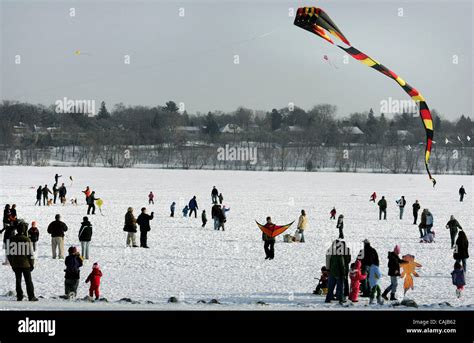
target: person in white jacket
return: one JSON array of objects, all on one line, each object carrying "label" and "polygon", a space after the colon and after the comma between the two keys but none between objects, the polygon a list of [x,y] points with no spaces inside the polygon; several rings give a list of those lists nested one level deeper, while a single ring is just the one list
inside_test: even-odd
[{"label": "person in white jacket", "polygon": [[297,229],[300,236],[300,240],[299,241],[300,243],[304,243],[305,242],[304,235],[304,231],[307,227],[308,220],[306,215],[305,210],[301,210],[301,214],[298,221]]}]

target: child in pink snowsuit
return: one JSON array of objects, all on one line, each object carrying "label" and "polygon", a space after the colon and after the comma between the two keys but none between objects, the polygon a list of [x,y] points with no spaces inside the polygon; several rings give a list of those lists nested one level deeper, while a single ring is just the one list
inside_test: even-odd
[{"label": "child in pink snowsuit", "polygon": [[90,298],[91,297],[95,294],[95,297],[97,301],[99,299],[100,291],[99,292],[100,285],[100,281],[102,276],[102,272],[101,271],[98,263],[94,263],[93,266],[92,272],[91,272],[86,280],[86,283],[90,282],[91,283],[89,291]]},{"label": "child in pink snowsuit", "polygon": [[360,281],[365,279],[368,276],[361,273],[361,261],[359,260],[358,259],[355,263],[351,264],[350,276],[351,282],[351,287],[350,291],[349,298],[352,302],[358,302],[358,297],[360,289]]}]

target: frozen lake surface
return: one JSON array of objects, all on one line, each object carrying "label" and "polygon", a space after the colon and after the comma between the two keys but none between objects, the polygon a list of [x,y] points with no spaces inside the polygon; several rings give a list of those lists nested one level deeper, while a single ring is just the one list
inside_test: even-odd
[{"label": "frozen lake surface", "polygon": [[[387,253],[398,243],[403,254],[412,253],[423,266],[419,271],[420,277],[415,279],[415,290],[408,293],[408,297],[415,300],[422,309],[474,309],[474,297],[472,272],[466,275],[467,286],[461,299],[456,298],[450,275],[454,263],[449,241],[449,231],[444,228],[452,213],[473,240],[473,176],[436,176],[438,183],[434,190],[426,175],[413,175],[223,171],[41,167],[0,167],[0,198],[2,207],[7,203],[17,203],[18,217],[30,222],[36,219],[40,230],[38,253],[33,279],[37,296],[45,297],[36,303],[18,302],[6,293],[15,289],[14,275],[9,266],[0,265],[0,309],[63,309],[67,310],[148,309],[267,309],[340,309],[338,304],[324,304],[324,298],[312,295],[321,266],[325,264],[325,253],[330,244],[338,235],[335,221],[329,221],[329,212],[333,206],[345,216],[345,239],[352,249],[353,261],[362,245],[362,240],[368,238],[379,254],[383,276],[381,287],[385,288],[390,282],[387,273]],[[89,185],[104,202],[101,215],[89,216],[94,228],[91,246],[91,259],[83,264],[78,294],[81,299],[88,293],[88,285],[84,282],[94,262],[99,262],[103,272],[101,293],[110,303],[90,303],[57,299],[64,291],[64,261],[51,259],[50,237],[45,230],[58,212],[69,227],[65,240],[66,251],[70,245],[79,246],[78,233],[86,208],[84,196],[81,191]],[[274,261],[265,261],[260,231],[253,220],[264,221],[269,214],[276,224],[285,224],[297,219],[301,209],[306,209],[310,224],[305,233],[306,244],[284,243],[280,236],[275,246],[276,254]],[[182,218],[181,210],[193,195],[197,196],[200,210],[205,209],[210,219],[211,207],[210,191],[214,184],[224,196],[224,204],[231,208],[227,215],[226,232],[214,231],[210,220],[205,229],[201,228],[200,211],[197,218]],[[129,206],[134,207],[136,216],[143,206],[156,213],[148,239],[151,249],[125,248],[124,215]],[[59,182],[65,182],[68,189],[68,199],[77,197],[79,205],[34,207],[37,186],[47,184],[51,189],[56,172],[63,175]],[[417,198],[423,208],[429,208],[435,219],[436,244],[420,244],[418,227],[412,224],[411,205]],[[378,221],[378,207],[367,200],[373,191],[386,197],[389,204],[387,221]],[[396,201],[403,194],[407,200],[405,218],[399,221]],[[390,304],[367,307],[368,299],[362,298],[352,309],[391,309]],[[464,202],[459,202],[457,191],[463,184],[468,194]],[[218,299],[221,305],[196,305],[198,300]],[[169,206],[173,200],[178,204],[175,218],[169,218]],[[148,206],[147,196],[150,190],[155,193],[155,205]],[[166,304],[171,295],[181,300],[179,304]],[[135,304],[119,302],[121,298],[131,298]],[[397,298],[404,298],[401,286]],[[293,234],[297,223],[287,231]],[[256,305],[258,301],[265,302],[268,306]],[[439,305],[446,302],[453,306]]]}]

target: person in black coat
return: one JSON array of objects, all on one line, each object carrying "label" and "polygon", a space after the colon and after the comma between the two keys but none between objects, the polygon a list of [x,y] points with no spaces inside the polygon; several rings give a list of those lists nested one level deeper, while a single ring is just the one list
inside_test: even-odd
[{"label": "person in black coat", "polygon": [[52,251],[53,259],[55,259],[57,255],[56,251],[59,250],[59,258],[62,259],[64,258],[64,237],[65,233],[68,229],[66,224],[60,220],[61,216],[58,214],[55,215],[55,221],[51,222],[48,227],[47,232],[51,235],[52,239]]},{"label": "person in black coat", "polygon": [[392,301],[397,300],[395,296],[396,294],[398,283],[398,279],[400,276],[400,264],[408,263],[399,257],[400,252],[400,248],[397,244],[393,251],[388,253],[388,274],[391,279],[391,283],[385,290],[382,295],[385,300],[389,300],[387,296],[390,291],[391,295],[390,300]]},{"label": "person in black coat", "polygon": [[211,216],[214,221],[214,230],[219,230],[222,226],[222,231],[225,231],[225,226],[226,218],[223,210],[220,205],[216,204],[212,207],[211,212]]},{"label": "person in black coat", "polygon": [[31,227],[28,231],[28,236],[30,239],[33,245],[33,250],[36,251],[36,244],[39,240],[39,230],[38,230],[36,221],[33,221],[31,225]]},{"label": "person in black coat", "polygon": [[72,246],[68,250],[69,255],[66,257],[65,262],[66,267],[65,272],[65,293],[66,297],[75,297],[77,294],[77,289],[79,284],[80,274],[80,269],[83,265],[83,261],[76,247]]},{"label": "person in black coat", "polygon": [[55,205],[58,197],[58,195],[59,191],[57,185],[57,184],[56,182],[53,186],[52,191],[53,189],[53,202]]},{"label": "person in black coat", "polygon": [[341,213],[338,218],[336,228],[340,229],[339,230],[339,239],[344,239],[343,229],[344,227],[344,217]]},{"label": "person in black coat", "polygon": [[463,186],[463,184],[459,190],[460,200],[460,202],[463,202],[464,196],[466,194],[467,194]]},{"label": "person in black coat", "polygon": [[451,244],[451,248],[454,249],[455,247],[455,240],[458,233],[458,230],[463,230],[463,229],[459,223],[455,218],[453,215],[451,215],[450,220],[447,222],[446,227],[450,232]]},{"label": "person in black coat", "polygon": [[211,196],[212,202],[213,204],[217,204],[218,202],[218,197],[219,193],[216,187],[214,185],[213,188],[211,192]]},{"label": "person in black coat", "polygon": [[413,202],[412,209],[413,207],[413,214],[414,220],[413,224],[415,225],[417,224],[418,214],[418,213],[420,209],[421,208],[419,203],[417,199],[414,204]]},{"label": "person in black coat", "polygon": [[137,227],[136,220],[133,214],[133,208],[129,207],[125,216],[125,224],[123,230],[128,233],[127,234],[126,244],[127,246],[138,247],[138,245],[136,245],[136,237]]},{"label": "person in black coat", "polygon": [[467,270],[467,259],[469,258],[468,247],[468,240],[466,235],[464,231],[460,230],[458,235],[454,252],[453,257],[458,263],[462,263],[463,268],[466,273]]},{"label": "person in black coat", "polygon": [[[363,240],[364,247],[359,253],[357,259],[361,260],[361,269],[363,275],[368,274],[371,265],[374,264],[379,266],[379,259],[377,251],[372,247],[368,239]],[[369,297],[371,290],[368,281],[368,276],[366,279],[362,280],[361,285],[361,289],[363,293],[361,297]]]},{"label": "person in black coat", "polygon": [[10,225],[11,208],[9,204],[6,204],[3,213],[3,228],[7,227],[5,226],[10,226]]},{"label": "person in black coat", "polygon": [[[265,259],[272,260],[274,259],[274,251],[275,237],[268,236],[268,235],[263,232],[262,233],[262,239],[264,242],[264,247],[265,255],[266,255]],[[267,217],[265,226],[268,227],[273,227],[274,225],[271,220],[271,217]]]},{"label": "person in black coat", "polygon": [[198,206],[196,198],[196,196],[193,196],[193,197],[189,202],[188,206],[190,210],[189,214],[189,218],[190,216],[191,218],[193,211],[195,215],[195,218],[197,218],[197,212]]},{"label": "person in black coat", "polygon": [[95,215],[95,201],[101,199],[95,197],[95,191],[92,191],[92,192],[89,197],[88,196],[86,200],[88,207],[87,213],[89,216],[92,209],[92,215]]},{"label": "person in black coat", "polygon": [[379,220],[383,219],[382,218],[382,213],[384,217],[384,220],[386,220],[387,214],[387,202],[384,196],[382,196],[381,201],[380,199],[378,203],[379,209]]},{"label": "person in black coat", "polygon": [[10,225],[16,225],[18,220],[17,219],[17,215],[16,204],[13,204],[11,207],[10,211],[10,215],[8,219],[10,223]]},{"label": "person in black coat", "polygon": [[0,233],[3,233],[3,247],[5,251],[5,260],[3,264],[5,265],[9,265],[7,253],[8,251],[7,247],[12,237],[14,237],[16,232],[16,226],[11,224],[9,220],[11,215],[10,205],[6,205],[5,208],[4,212],[3,225],[3,229],[0,230]]},{"label": "person in black coat", "polygon": [[23,221],[17,222],[17,235],[11,237],[12,244],[26,246],[26,248],[18,249],[17,253],[8,255],[9,262],[15,274],[16,280],[16,293],[18,302],[23,300],[22,277],[24,277],[29,301],[38,301],[34,294],[34,289],[31,274],[34,268],[34,255],[31,241],[27,236],[28,225]]},{"label": "person in black coat", "polygon": [[63,182],[62,184],[58,191],[59,191],[59,195],[60,201],[64,206],[66,202],[66,198],[67,190]]},{"label": "person in black coat", "polygon": [[47,185],[45,185],[42,189],[43,205],[46,206],[48,205],[48,202],[49,194],[52,194],[51,190],[49,189]]},{"label": "person in black coat", "polygon": [[151,221],[154,217],[154,212],[152,212],[150,216],[146,213],[146,209],[144,206],[141,210],[141,214],[138,217],[136,222],[140,227],[140,247],[145,248],[149,248],[147,244],[147,233],[151,230],[150,223],[150,219]]},{"label": "person in black coat", "polygon": [[41,206],[42,191],[42,187],[41,185],[37,188],[36,193],[36,198],[35,207],[36,205]]},{"label": "person in black coat", "polygon": [[78,236],[79,240],[81,244],[81,252],[82,258],[88,260],[89,258],[89,249],[92,236],[93,232],[93,228],[92,225],[89,220],[88,217],[83,217],[83,221],[80,228]]}]

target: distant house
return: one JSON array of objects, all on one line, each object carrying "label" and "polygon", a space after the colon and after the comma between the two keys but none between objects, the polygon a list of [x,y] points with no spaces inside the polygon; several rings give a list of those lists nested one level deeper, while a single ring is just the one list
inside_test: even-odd
[{"label": "distant house", "polygon": [[363,136],[364,134],[364,133],[359,127],[355,126],[344,126],[342,129],[342,133],[344,134],[358,136]]},{"label": "distant house", "polygon": [[27,125],[22,122],[17,123],[19,124],[13,126],[13,134],[17,136],[23,136],[28,132],[28,128]]},{"label": "distant house", "polygon": [[237,124],[227,124],[220,130],[222,134],[223,133],[232,133],[230,134],[242,133],[243,131],[242,127],[241,129]]},{"label": "distant house", "polygon": [[46,132],[50,134],[53,139],[63,139],[69,136],[69,134],[61,129],[62,128],[58,127],[52,126],[54,127],[48,127],[46,128]]},{"label": "distant house", "polygon": [[176,129],[177,132],[184,133],[191,135],[198,135],[201,131],[202,130],[198,127],[192,126],[177,126]]},{"label": "distant house", "polygon": [[413,138],[412,132],[411,134],[408,130],[397,130],[397,137],[401,140],[403,141],[409,139]]},{"label": "distant house", "polygon": [[305,130],[301,127],[296,125],[294,126],[285,126],[279,129],[275,130],[277,132],[282,132],[280,131],[295,133],[299,133],[304,131]]},{"label": "distant house", "polygon": [[297,132],[302,132],[305,130],[301,127],[296,125],[294,126],[290,126],[288,127],[289,131],[290,132],[294,132],[299,133]]},{"label": "distant house", "polygon": [[364,133],[359,127],[355,126],[344,126],[340,131],[343,136],[344,136],[343,140],[348,143],[361,143],[365,135]]}]

